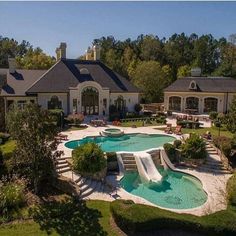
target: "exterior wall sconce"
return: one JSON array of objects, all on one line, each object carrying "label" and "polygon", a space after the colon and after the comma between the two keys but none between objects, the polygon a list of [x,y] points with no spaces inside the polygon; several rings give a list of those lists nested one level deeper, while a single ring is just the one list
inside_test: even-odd
[{"label": "exterior wall sconce", "polygon": [[79,106],[80,102],[78,99],[78,104]]}]

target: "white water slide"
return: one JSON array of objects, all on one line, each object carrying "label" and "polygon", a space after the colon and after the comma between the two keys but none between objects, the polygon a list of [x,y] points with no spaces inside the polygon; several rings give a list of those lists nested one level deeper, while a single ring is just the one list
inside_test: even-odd
[{"label": "white water slide", "polygon": [[158,171],[152,159],[151,155],[145,152],[135,155],[135,158],[137,166],[138,171],[141,178],[141,180],[145,181],[146,182],[159,182],[162,180],[162,176]]},{"label": "white water slide", "polygon": [[165,169],[169,169],[174,170],[176,169],[174,165],[173,165],[169,159],[169,158],[166,153],[164,149],[163,149],[160,151],[161,161]]}]

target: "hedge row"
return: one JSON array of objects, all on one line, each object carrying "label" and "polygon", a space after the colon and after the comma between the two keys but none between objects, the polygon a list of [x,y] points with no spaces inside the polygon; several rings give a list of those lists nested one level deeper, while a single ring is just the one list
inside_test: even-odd
[{"label": "hedge row", "polygon": [[129,235],[134,235],[140,232],[155,231],[163,229],[169,229],[173,230],[178,229],[185,231],[202,233],[208,235],[216,235],[225,236],[236,235],[236,211],[230,210],[225,210],[220,212],[205,216],[199,217],[187,214],[181,214],[175,213],[165,210],[154,207],[144,205],[136,204],[129,200],[117,200],[111,203],[111,211],[114,218],[118,226],[125,232]]}]

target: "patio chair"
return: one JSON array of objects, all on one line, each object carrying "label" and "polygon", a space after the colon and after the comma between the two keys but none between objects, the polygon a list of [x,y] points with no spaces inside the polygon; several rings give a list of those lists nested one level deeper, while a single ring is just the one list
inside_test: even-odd
[{"label": "patio chair", "polygon": [[193,116],[189,115],[191,116],[188,116],[188,120],[193,120]]},{"label": "patio chair", "polygon": [[59,133],[56,137],[56,139],[61,141],[62,140],[68,140],[68,135],[60,134]]},{"label": "patio chair", "polygon": [[169,134],[172,133],[172,124],[168,123],[166,128],[165,128],[164,132]]},{"label": "patio chair", "polygon": [[173,132],[177,135],[182,135],[182,126],[178,125],[177,124],[175,131]]}]

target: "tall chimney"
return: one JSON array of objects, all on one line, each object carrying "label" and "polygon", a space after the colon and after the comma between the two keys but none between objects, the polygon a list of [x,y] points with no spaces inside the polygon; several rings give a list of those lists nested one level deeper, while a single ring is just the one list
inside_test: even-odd
[{"label": "tall chimney", "polygon": [[86,51],[86,60],[91,60],[92,58],[92,51],[90,47],[88,47],[88,49]]},{"label": "tall chimney", "polygon": [[100,46],[96,44],[93,46],[94,56],[94,60],[100,60]]},{"label": "tall chimney", "polygon": [[15,58],[8,58],[9,69],[9,73],[11,73],[11,74],[16,72],[16,62]]},{"label": "tall chimney", "polygon": [[56,52],[55,50],[56,54],[57,60],[64,59],[66,58],[66,48],[67,46],[65,42],[62,42],[58,48],[56,48]]},{"label": "tall chimney", "polygon": [[201,68],[192,68],[191,71],[191,76],[194,77],[200,77],[201,75]]}]

